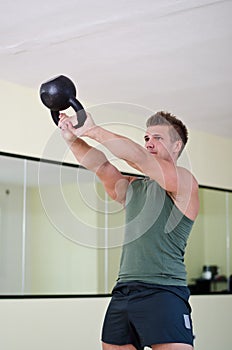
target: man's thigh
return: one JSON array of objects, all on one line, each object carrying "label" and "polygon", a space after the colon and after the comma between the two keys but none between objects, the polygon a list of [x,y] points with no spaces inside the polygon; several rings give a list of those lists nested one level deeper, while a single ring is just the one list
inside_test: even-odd
[{"label": "man's thigh", "polygon": [[136,349],[132,344],[122,345],[117,345],[109,344],[102,342],[102,350],[136,350]]}]

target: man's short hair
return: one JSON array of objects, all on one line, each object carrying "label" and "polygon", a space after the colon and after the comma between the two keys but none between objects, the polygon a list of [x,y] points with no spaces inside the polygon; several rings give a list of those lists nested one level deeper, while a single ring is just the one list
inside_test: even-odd
[{"label": "man's short hair", "polygon": [[182,140],[182,146],[179,155],[181,154],[188,140],[188,131],[186,127],[180,119],[168,112],[160,111],[155,113],[155,114],[148,118],[146,125],[148,127],[156,125],[166,125],[170,126],[170,136],[172,141],[174,142],[178,140]]}]

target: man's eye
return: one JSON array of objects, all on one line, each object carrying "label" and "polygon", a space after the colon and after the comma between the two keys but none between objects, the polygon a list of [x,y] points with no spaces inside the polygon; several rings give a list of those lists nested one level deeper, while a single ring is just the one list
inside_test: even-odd
[{"label": "man's eye", "polygon": [[149,137],[145,137],[144,139],[146,143],[147,142],[149,141]]},{"label": "man's eye", "polygon": [[162,138],[159,136],[158,136],[153,137],[157,140],[161,140]]}]

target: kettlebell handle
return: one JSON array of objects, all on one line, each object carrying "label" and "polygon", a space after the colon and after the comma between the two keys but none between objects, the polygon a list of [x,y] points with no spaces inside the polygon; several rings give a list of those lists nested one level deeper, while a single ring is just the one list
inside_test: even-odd
[{"label": "kettlebell handle", "polygon": [[[75,127],[73,128],[78,128],[84,125],[85,121],[87,117],[86,113],[83,106],[82,105],[76,98],[72,97],[69,99],[70,107],[72,107],[76,113],[77,117],[77,120],[78,124],[73,126]],[[58,111],[50,110],[52,118],[56,125],[58,125],[59,121],[59,119],[60,111]]]}]

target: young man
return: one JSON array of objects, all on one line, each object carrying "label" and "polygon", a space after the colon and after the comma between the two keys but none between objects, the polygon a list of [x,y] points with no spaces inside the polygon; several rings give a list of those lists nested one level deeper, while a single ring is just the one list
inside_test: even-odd
[{"label": "young man", "polygon": [[[145,134],[145,148],[125,137],[111,132],[95,124],[91,116],[87,113],[87,120],[81,128],[74,128],[76,117],[68,117],[61,113],[59,125],[63,136],[79,163],[88,169],[96,173],[110,197],[124,205],[126,211],[125,242],[123,246],[118,281],[113,291],[113,295],[105,317],[102,335],[102,342],[103,350],[142,350],[146,345],[154,350],[188,350],[193,349],[193,338],[191,316],[191,309],[188,302],[189,292],[186,282],[186,273],[184,263],[184,253],[188,237],[195,219],[198,213],[199,206],[197,181],[189,171],[177,165],[177,160],[183,149],[188,139],[187,130],[183,123],[171,114],[160,111],[147,120],[147,130]],[[88,137],[102,144],[117,157],[124,160],[134,168],[145,174],[144,178],[124,176],[107,159],[103,153],[85,142],[81,137]]]}]

